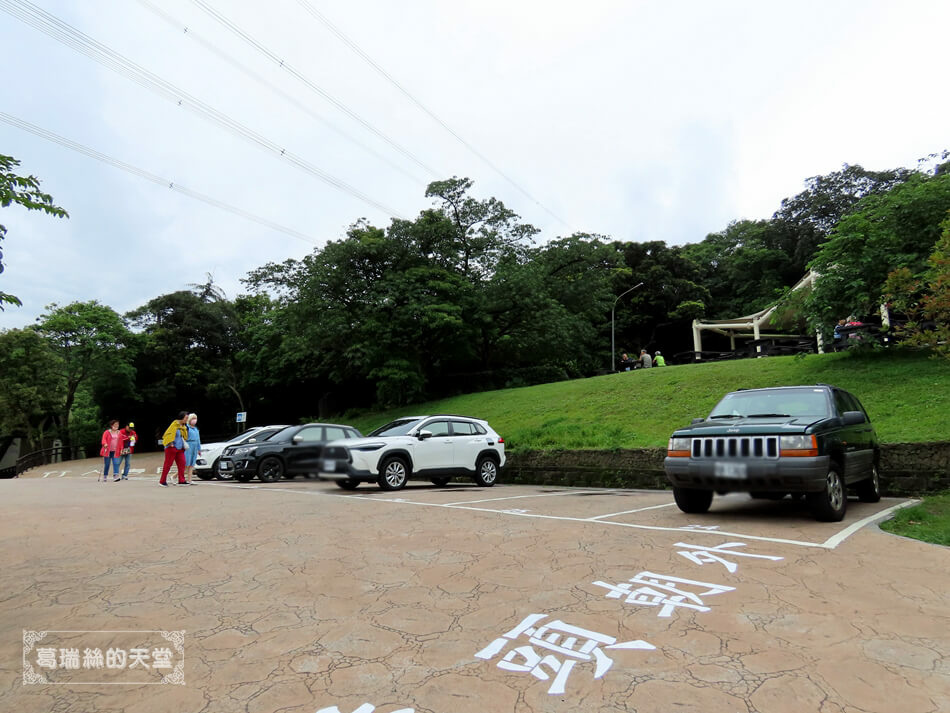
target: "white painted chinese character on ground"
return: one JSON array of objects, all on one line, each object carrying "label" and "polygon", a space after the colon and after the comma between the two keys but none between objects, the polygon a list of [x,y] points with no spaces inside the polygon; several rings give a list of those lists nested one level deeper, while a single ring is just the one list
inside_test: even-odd
[{"label": "white painted chinese character on ground", "polygon": [[125,668],[127,660],[127,654],[126,650],[109,648],[106,653],[106,667],[110,669],[121,669]]},{"label": "white painted chinese character on ground", "polygon": [[679,529],[697,530],[714,531],[720,528],[718,525],[708,525],[694,524],[690,524]]},{"label": "white painted chinese character on ground", "polygon": [[[647,606],[661,606],[658,617],[670,617],[676,607],[690,608],[699,611],[709,611],[709,607],[704,606],[701,597],[714,595],[729,591],[734,591],[734,587],[725,586],[645,572],[641,572],[627,583],[613,585],[598,581],[593,582],[594,585],[606,588],[610,591],[606,594],[606,598],[619,598],[626,595],[625,603]],[[704,588],[704,592],[694,593],[677,587],[676,585],[690,585]],[[642,585],[632,589],[631,584]]]},{"label": "white painted chinese character on ground", "polygon": [[155,648],[151,653],[153,669],[168,669],[172,668],[171,658],[172,654],[171,650],[167,648]]},{"label": "white painted chinese character on ground", "polygon": [[101,669],[104,665],[104,661],[102,652],[99,648],[93,649],[85,648],[83,654],[83,667],[91,669]]},{"label": "white painted chinese character on ground", "polygon": [[[521,646],[511,649],[496,666],[509,671],[529,673],[540,680],[547,681],[554,672],[555,677],[547,692],[553,696],[565,693],[565,683],[573,667],[579,662],[595,661],[594,679],[598,679],[605,675],[614,663],[601,649],[635,649],[652,650],[656,647],[644,641],[638,640],[617,643],[616,638],[570,625],[558,620],[539,626],[534,626],[548,615],[542,614],[530,614],[516,627],[474,655],[488,661],[498,654],[512,641],[523,635],[527,637],[530,645]],[[535,647],[551,652],[543,656],[536,651]]]},{"label": "white painted chinese character on ground", "polygon": [[52,647],[37,647],[37,665],[43,668],[47,668],[51,670],[56,670],[56,661],[57,649]]},{"label": "white painted chinese character on ground", "polygon": [[[353,711],[353,713],[373,713],[376,707],[368,703],[365,703]],[[316,713],[342,713],[336,705],[331,707],[323,708],[317,711]],[[414,713],[414,709],[409,708],[405,708],[393,712],[396,713]]]},{"label": "white painted chinese character on ground", "polygon": [[131,669],[137,666],[140,666],[146,669],[151,668],[145,660],[149,658],[149,653],[147,648],[133,648],[129,650],[129,656],[130,662],[128,668]]},{"label": "white painted chinese character on ground", "polygon": [[78,670],[80,667],[79,648],[74,649],[68,648],[61,648],[59,651],[59,665],[61,669],[72,670]]},{"label": "white painted chinese character on ground", "polygon": [[744,557],[766,559],[775,561],[782,560],[784,557],[753,554],[745,552],[736,552],[730,548],[746,547],[746,543],[738,542],[729,542],[713,547],[677,542],[674,546],[687,548],[694,551],[679,551],[678,553],[697,564],[702,565],[706,563],[718,562],[724,565],[729,573],[734,573],[738,567],[735,563],[724,559],[722,555],[727,555],[731,557]]}]

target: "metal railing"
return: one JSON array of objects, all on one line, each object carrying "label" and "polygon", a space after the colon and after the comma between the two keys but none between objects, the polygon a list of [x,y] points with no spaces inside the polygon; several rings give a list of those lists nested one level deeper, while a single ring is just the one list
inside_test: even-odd
[{"label": "metal railing", "polygon": [[[12,478],[17,477],[21,473],[38,466],[65,461],[81,459],[85,458],[85,448],[81,446],[61,447],[48,448],[32,452],[17,459],[15,466],[0,471],[0,477]],[[12,470],[13,474],[5,474]]]}]

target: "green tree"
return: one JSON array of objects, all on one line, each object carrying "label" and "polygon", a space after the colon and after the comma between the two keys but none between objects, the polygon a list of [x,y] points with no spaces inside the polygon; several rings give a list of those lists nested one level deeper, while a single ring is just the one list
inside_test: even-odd
[{"label": "green tree", "polygon": [[32,329],[0,331],[0,433],[21,435],[26,438],[29,450],[36,450],[43,447],[46,435],[54,423],[62,402],[64,387],[60,362],[45,339]]},{"label": "green tree", "polygon": [[42,315],[34,328],[46,341],[57,359],[58,373],[63,385],[61,403],[58,409],[57,419],[62,437],[71,443],[70,418],[79,388],[98,377],[127,392],[133,391],[134,377],[127,346],[131,340],[131,335],[122,318],[111,308],[94,300],[87,302],[75,302],[63,307],[52,304],[47,306],[47,312]]},{"label": "green tree", "polygon": [[907,322],[896,328],[896,334],[905,346],[929,348],[936,354],[950,359],[950,217],[942,223],[943,232],[927,262],[927,267],[918,275],[914,275],[908,267],[901,267],[891,273],[885,285],[885,294],[894,310],[907,318]]},{"label": "green tree", "polygon": [[[67,212],[62,208],[55,205],[51,196],[40,191],[40,181],[33,176],[24,177],[16,174],[13,170],[21,163],[12,157],[0,154],[0,207],[6,208],[13,204],[21,205],[28,210],[39,210],[51,215],[59,217],[68,217]],[[0,291],[0,311],[4,310],[4,304],[22,305],[21,301],[15,295]],[[5,226],[0,223],[0,243],[5,238],[7,230]],[[0,250],[0,274],[4,269],[2,258],[2,250]]]},{"label": "green tree", "polygon": [[875,312],[882,301],[888,274],[902,267],[908,268],[912,274],[920,274],[926,267],[927,261],[941,233],[941,225],[950,210],[950,174],[934,175],[915,174],[886,194],[868,196],[856,211],[842,219],[810,265],[820,275],[804,306],[810,325],[827,333],[838,319],[852,314],[860,317]]}]

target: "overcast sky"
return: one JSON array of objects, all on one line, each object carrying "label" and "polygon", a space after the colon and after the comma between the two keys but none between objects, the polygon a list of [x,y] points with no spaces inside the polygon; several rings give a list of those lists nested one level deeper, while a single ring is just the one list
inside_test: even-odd
[{"label": "overcast sky", "polygon": [[[492,164],[487,164],[410,101],[309,12],[301,0],[154,0],[164,18],[138,0],[37,0],[37,6],[308,164],[308,172],[188,109],[127,79],[0,10],[0,42],[6,58],[0,111],[307,236],[303,239],[272,230],[0,123],[0,153],[14,156],[71,215],[67,221],[13,207],[1,210],[0,221],[8,227],[0,289],[20,296],[25,306],[0,312],[0,329],[30,325],[49,303],[96,299],[123,313],[157,296],[203,282],[209,272],[231,298],[241,291],[240,277],[267,262],[302,257],[359,218],[385,226],[393,214],[410,219],[430,205],[423,193],[428,182],[454,175],[472,177],[475,197],[497,197],[541,230],[541,241],[583,230],[631,241],[696,242],[737,218],[767,218],[810,177],[836,170],[845,162],[876,170],[911,165],[927,154],[950,147],[945,47],[950,8],[946,0],[684,1],[676,2],[517,0],[308,1],[316,10]],[[231,33],[200,7],[204,3],[284,61],[283,68]],[[373,133],[289,72],[287,66],[378,131]],[[314,176],[314,169],[368,198],[368,203]],[[0,8],[24,5],[23,0],[1,0]]]}]

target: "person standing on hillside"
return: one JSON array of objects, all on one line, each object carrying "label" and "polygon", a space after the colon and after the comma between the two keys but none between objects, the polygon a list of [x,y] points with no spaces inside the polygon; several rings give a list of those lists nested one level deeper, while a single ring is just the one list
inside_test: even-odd
[{"label": "person standing on hillside", "polygon": [[183,486],[186,482],[184,477],[185,463],[185,456],[187,432],[187,412],[181,411],[178,416],[169,426],[163,434],[162,441],[164,448],[164,460],[159,484],[163,487],[168,487],[166,480],[172,463],[174,462],[178,470],[178,484]]},{"label": "person standing on hillside", "polygon": [[650,368],[653,366],[652,359],[648,352],[642,348],[639,359],[640,363],[640,368]]},{"label": "person standing on hillside", "polygon": [[185,464],[186,462],[185,475],[188,484],[193,484],[193,473],[196,460],[201,451],[200,435],[197,426],[197,415],[193,413],[188,415],[187,424],[187,449],[185,455]]},{"label": "person standing on hillside", "polygon": [[[124,461],[123,473],[120,479],[127,480],[130,467],[130,459],[137,441],[137,434],[134,430],[134,423],[130,421],[125,428],[120,431],[121,437],[121,449],[118,461],[120,465]],[[118,466],[115,472],[118,473]]]},{"label": "person standing on hillside", "polygon": [[660,351],[656,351],[653,359],[654,365],[658,367],[662,367],[666,366],[665,360]]},{"label": "person standing on hillside", "polygon": [[119,457],[121,449],[121,438],[118,420],[114,419],[109,422],[109,428],[102,433],[100,454],[104,459],[104,465],[102,477],[103,482],[108,482],[109,468],[111,462],[113,467],[114,481],[120,480],[119,473]]}]

